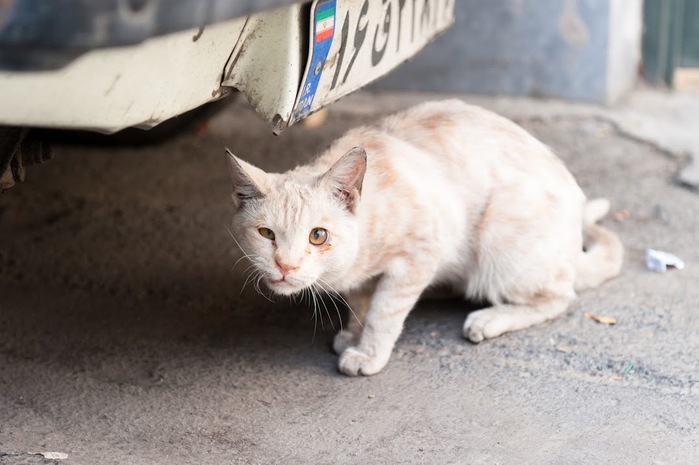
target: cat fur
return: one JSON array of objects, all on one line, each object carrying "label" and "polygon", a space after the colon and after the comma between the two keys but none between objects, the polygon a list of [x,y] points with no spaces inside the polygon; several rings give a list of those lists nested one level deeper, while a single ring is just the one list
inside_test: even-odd
[{"label": "cat fur", "polygon": [[[588,201],[570,172],[551,150],[515,123],[484,109],[455,100],[425,103],[371,125],[350,130],[314,161],[282,174],[265,172],[229,154],[228,165],[233,185],[234,237],[253,264],[260,279],[276,294],[293,295],[310,288],[342,293],[352,309],[345,328],[335,336],[334,349],[339,355],[339,370],[348,375],[373,375],[386,366],[407,316],[423,292],[432,285],[448,286],[468,298],[489,301],[493,306],[468,314],[463,327],[463,336],[475,343],[547,321],[565,312],[578,290],[596,286],[620,273],[624,249],[617,235],[596,223],[610,210],[606,198]],[[309,242],[309,232],[318,227],[328,230],[328,242],[317,247]],[[274,231],[274,241],[260,235],[259,227]]]}]

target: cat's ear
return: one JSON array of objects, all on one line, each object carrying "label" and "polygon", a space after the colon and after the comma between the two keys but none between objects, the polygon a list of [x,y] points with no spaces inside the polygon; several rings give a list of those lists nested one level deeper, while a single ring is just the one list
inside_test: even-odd
[{"label": "cat's ear", "polygon": [[235,209],[240,209],[244,202],[249,200],[263,198],[264,194],[259,186],[267,175],[264,171],[242,160],[240,160],[231,153],[230,150],[226,149],[226,154],[228,170],[231,177],[233,189],[233,193],[232,198]]},{"label": "cat's ear", "polygon": [[323,182],[330,187],[339,200],[344,203],[350,212],[354,213],[358,204],[362,190],[362,186],[367,165],[367,158],[365,150],[359,147],[355,147],[342,156],[323,176]]}]

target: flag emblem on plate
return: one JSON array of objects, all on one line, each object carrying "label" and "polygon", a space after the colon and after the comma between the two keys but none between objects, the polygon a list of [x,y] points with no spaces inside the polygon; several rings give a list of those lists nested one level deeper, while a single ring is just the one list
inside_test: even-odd
[{"label": "flag emblem on plate", "polygon": [[318,43],[332,37],[334,32],[335,12],[334,2],[319,6],[316,12],[315,21],[315,42]]}]

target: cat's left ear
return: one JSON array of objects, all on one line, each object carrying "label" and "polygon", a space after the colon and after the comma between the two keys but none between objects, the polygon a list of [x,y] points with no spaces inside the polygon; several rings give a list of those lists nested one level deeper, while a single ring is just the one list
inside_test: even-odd
[{"label": "cat's left ear", "polygon": [[347,207],[350,212],[354,213],[358,204],[361,195],[362,187],[367,165],[367,156],[365,150],[359,147],[355,147],[342,156],[323,176],[323,182],[327,183],[339,200]]},{"label": "cat's left ear", "polygon": [[229,173],[233,184],[233,192],[232,199],[236,210],[240,208],[245,201],[262,198],[265,196],[258,184],[253,178],[258,178],[258,182],[262,180],[265,174],[264,171],[236,158],[227,148],[226,150],[227,164]]}]

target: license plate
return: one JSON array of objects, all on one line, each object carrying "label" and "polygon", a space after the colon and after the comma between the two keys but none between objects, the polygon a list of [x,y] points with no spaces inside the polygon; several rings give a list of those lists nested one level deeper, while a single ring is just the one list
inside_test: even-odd
[{"label": "license plate", "polygon": [[310,21],[309,58],[292,114],[290,125],[385,74],[415,54],[436,36],[454,23],[454,0],[321,0],[315,0],[311,7]]}]

